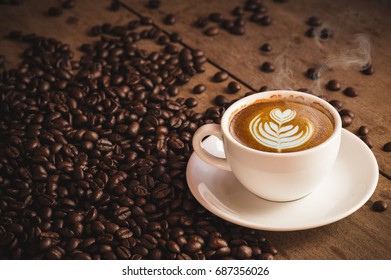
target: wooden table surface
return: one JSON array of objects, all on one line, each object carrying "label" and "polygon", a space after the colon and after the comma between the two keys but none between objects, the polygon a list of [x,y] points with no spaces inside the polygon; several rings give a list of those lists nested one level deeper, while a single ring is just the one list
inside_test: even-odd
[{"label": "wooden table surface", "polygon": [[[178,32],[183,39],[182,43],[190,48],[203,50],[208,58],[205,72],[198,75],[182,88],[181,96],[194,96],[200,101],[196,110],[201,112],[212,105],[214,96],[222,94],[231,99],[239,97],[250,91],[257,91],[262,85],[271,88],[308,88],[330,100],[335,99],[341,100],[346,108],[352,110],[356,115],[351,125],[347,129],[355,133],[361,125],[367,125],[370,130],[369,136],[373,143],[372,150],[378,162],[380,175],[376,191],[366,204],[351,216],[329,225],[310,230],[291,232],[263,232],[279,249],[278,259],[391,259],[391,213],[389,209],[382,213],[371,211],[372,202],[380,199],[391,204],[391,154],[381,150],[384,144],[391,141],[391,51],[391,2],[386,0],[366,1],[318,1],[304,0],[279,3],[269,0],[263,1],[274,22],[267,27],[248,21],[245,35],[237,36],[221,30],[217,36],[209,37],[203,35],[203,30],[192,25],[198,17],[206,17],[212,12],[219,12],[228,17],[232,17],[230,11],[236,6],[243,5],[245,1],[236,0],[232,1],[206,0],[195,1],[163,0],[160,9],[148,9],[147,0],[123,0],[119,11],[114,12],[109,9],[110,1],[76,1],[76,7],[65,11],[60,17],[49,17],[45,14],[49,7],[59,5],[60,1],[52,0],[38,1],[25,1],[20,5],[0,5],[0,54],[5,56],[7,69],[14,67],[21,61],[19,57],[25,45],[4,38],[12,30],[20,30],[25,34],[32,33],[56,38],[69,44],[76,54],[76,58],[80,56],[78,49],[82,43],[97,40],[87,34],[92,26],[108,22],[115,25],[126,25],[130,20],[145,16],[152,18],[155,24],[168,33]],[[357,34],[365,34],[371,41],[370,54],[375,73],[369,77],[360,73],[358,64],[345,60],[347,51],[358,48],[354,39]],[[333,32],[333,38],[325,41],[307,37],[303,34],[308,28],[304,21],[311,16],[318,16]],[[321,78],[318,84],[304,76],[307,68],[321,65],[330,58],[337,62]],[[343,88],[353,86],[360,95],[354,98],[346,97],[341,91],[331,92],[324,89],[324,84],[330,79],[337,79]],[[231,75],[229,80],[223,83],[212,83],[211,78],[221,68]],[[242,86],[241,91],[234,95],[226,94],[226,86],[230,80],[237,80]],[[277,68],[274,73],[262,73],[258,67],[265,61],[273,62]],[[191,93],[193,86],[202,82],[208,87],[205,93],[196,96]],[[169,13],[175,14],[178,21],[173,25],[163,24],[163,18]],[[258,47],[267,42],[274,48],[267,54],[262,53]],[[292,72],[292,79],[281,79],[285,75]],[[362,63],[362,56],[358,56],[356,62]],[[146,48],[158,48],[151,45]]]}]

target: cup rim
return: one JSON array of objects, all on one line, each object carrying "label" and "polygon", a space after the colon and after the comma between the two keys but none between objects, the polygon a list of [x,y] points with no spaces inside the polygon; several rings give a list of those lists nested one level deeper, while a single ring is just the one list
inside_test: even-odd
[{"label": "cup rim", "polygon": [[[289,157],[312,153],[321,149],[340,135],[342,128],[342,122],[338,112],[334,107],[325,100],[317,96],[307,93],[291,90],[272,90],[270,91],[258,92],[242,98],[230,105],[224,113],[221,120],[221,126],[223,137],[226,138],[235,145],[242,149],[258,154],[279,157]],[[248,147],[236,140],[231,134],[229,130],[231,115],[238,109],[246,107],[258,100],[269,98],[274,95],[286,95],[302,97],[306,100],[319,102],[332,116],[334,120],[334,131],[325,141],[318,145],[305,150],[283,153],[263,151]]]}]

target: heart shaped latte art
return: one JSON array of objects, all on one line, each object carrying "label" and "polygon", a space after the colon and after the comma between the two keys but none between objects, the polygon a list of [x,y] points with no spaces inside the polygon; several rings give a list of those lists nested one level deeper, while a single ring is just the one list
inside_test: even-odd
[{"label": "heart shaped latte art", "polygon": [[271,110],[269,114],[271,121],[265,120],[262,118],[264,114],[259,114],[251,120],[249,127],[251,134],[257,142],[264,146],[274,149],[280,152],[283,150],[297,148],[307,142],[312,136],[314,132],[314,127],[312,123],[306,119],[304,125],[300,125],[289,124],[296,118],[296,111],[291,109],[286,109],[282,112],[280,108],[276,108]]}]

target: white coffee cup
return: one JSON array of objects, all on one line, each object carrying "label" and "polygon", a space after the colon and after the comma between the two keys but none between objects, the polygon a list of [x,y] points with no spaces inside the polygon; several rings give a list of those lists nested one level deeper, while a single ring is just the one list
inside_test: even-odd
[{"label": "white coffee cup", "polygon": [[[299,199],[311,193],[330,173],[336,160],[340,147],[342,124],[337,110],[326,101],[313,95],[295,91],[277,90],[258,93],[242,98],[230,106],[225,112],[221,120],[221,125],[213,124],[207,124],[200,127],[196,132],[193,138],[193,147],[198,156],[206,162],[216,167],[233,172],[235,176],[249,191],[262,198],[273,201],[290,201]],[[229,131],[231,118],[241,109],[259,100],[272,98],[283,99],[299,99],[305,103],[311,104],[315,103],[321,106],[333,118],[334,130],[330,137],[325,141],[317,146],[304,150],[286,153],[266,152],[250,148],[237,141]],[[206,137],[214,134],[223,142],[226,158],[218,158],[207,152],[202,146],[202,140]]]}]

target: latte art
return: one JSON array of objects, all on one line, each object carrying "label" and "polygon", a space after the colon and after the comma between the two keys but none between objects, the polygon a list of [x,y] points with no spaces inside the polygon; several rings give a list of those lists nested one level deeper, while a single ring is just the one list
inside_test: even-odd
[{"label": "latte art", "polygon": [[268,99],[262,99],[241,109],[234,114],[230,122],[230,133],[236,140],[247,147],[267,152],[280,153],[287,153],[305,150],[317,146],[329,138],[333,132],[334,128],[332,119],[319,109],[316,104],[304,104],[299,102]]},{"label": "latte art", "polygon": [[308,120],[302,125],[295,125],[290,123],[296,117],[296,111],[291,109],[287,109],[282,112],[280,108],[276,108],[271,110],[269,114],[271,121],[268,121],[267,118],[262,118],[266,113],[261,113],[251,120],[249,127],[250,132],[254,139],[262,145],[270,148],[275,149],[279,152],[286,149],[296,148],[307,142],[312,136],[314,132],[314,125]]}]

